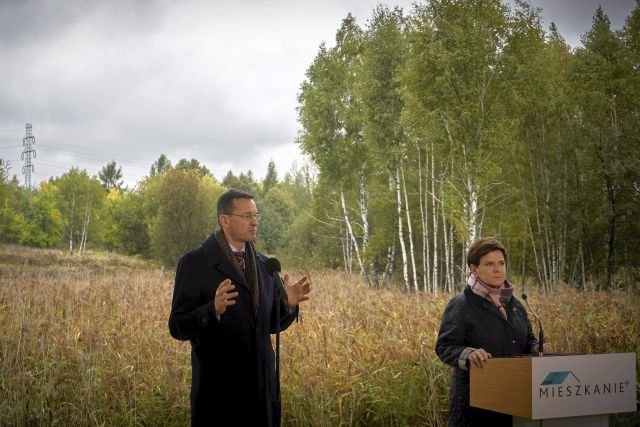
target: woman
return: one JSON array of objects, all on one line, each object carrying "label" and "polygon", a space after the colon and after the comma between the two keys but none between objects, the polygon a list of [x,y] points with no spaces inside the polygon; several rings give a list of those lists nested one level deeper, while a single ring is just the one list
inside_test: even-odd
[{"label": "woman", "polygon": [[[503,245],[494,238],[482,238],[472,243],[467,254],[467,261],[470,271],[468,286],[448,303],[442,318],[435,351],[442,361],[454,367],[450,394],[449,419],[449,426],[512,426],[512,416],[477,408],[469,407],[469,363],[481,368],[484,361],[493,357],[508,356],[527,353],[534,353],[538,351],[538,343],[534,335],[524,307],[513,295],[513,286],[506,279],[506,264],[507,252]],[[509,390],[504,390],[504,399],[509,399]]]}]

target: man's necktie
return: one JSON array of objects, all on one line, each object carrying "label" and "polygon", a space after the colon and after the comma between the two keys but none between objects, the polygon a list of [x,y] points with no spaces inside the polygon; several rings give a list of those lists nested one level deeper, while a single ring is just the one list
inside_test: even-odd
[{"label": "man's necktie", "polygon": [[238,263],[243,274],[245,273],[245,267],[244,252],[242,251],[233,251],[234,256],[235,256]]}]

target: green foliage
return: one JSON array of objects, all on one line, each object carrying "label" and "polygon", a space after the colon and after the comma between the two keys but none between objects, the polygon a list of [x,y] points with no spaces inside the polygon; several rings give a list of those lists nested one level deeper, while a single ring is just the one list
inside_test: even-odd
[{"label": "green foliage", "polygon": [[107,208],[108,220],[108,227],[105,237],[105,242],[108,248],[130,255],[137,255],[150,256],[150,240],[148,232],[147,220],[144,209],[144,195],[142,191],[136,190],[125,192],[116,191],[109,192]]},{"label": "green foliage", "polygon": [[57,207],[57,203],[59,196],[59,191],[55,184],[43,181],[41,182],[38,190],[31,195],[22,230],[21,231],[20,243],[40,247],[61,247],[64,230],[64,226],[62,214]]},{"label": "green foliage", "polygon": [[363,142],[361,112],[362,102],[357,89],[360,81],[359,64],[361,60],[362,40],[363,32],[350,13],[343,21],[336,35],[336,47],[328,50],[323,43],[313,63],[306,72],[307,79],[302,85],[299,98],[298,118],[305,130],[298,141],[302,148],[321,169],[321,173],[328,179],[341,185],[352,185],[366,158],[363,152],[366,148]]},{"label": "green foliage", "polygon": [[244,191],[255,196],[259,194],[259,183],[255,180],[251,171],[249,171],[245,174],[246,173],[240,173],[240,175],[236,177],[230,169],[227,174],[223,180],[223,185],[228,189],[236,189]]},{"label": "green foliage", "polygon": [[[638,95],[640,88],[640,80],[637,67],[637,57],[625,42],[624,36],[611,30],[609,20],[599,7],[594,16],[592,28],[582,37],[584,47],[576,51],[570,78],[576,90],[578,113],[577,141],[582,154],[580,166],[590,172],[582,177],[585,187],[600,189],[593,194],[583,222],[585,231],[590,238],[588,249],[590,256],[599,261],[596,265],[607,274],[601,284],[607,287],[615,286],[615,276],[620,264],[639,266],[632,257],[627,257],[628,252],[637,253],[640,246],[624,237],[638,230],[638,214],[640,210],[637,184],[640,180],[640,153],[637,148],[640,141],[640,126],[638,122]],[[599,206],[596,210],[589,207]]]},{"label": "green foliage", "polygon": [[117,166],[115,161],[111,161],[101,169],[101,171],[97,174],[103,186],[107,190],[115,189],[119,189],[123,186],[122,175],[122,168]]},{"label": "green foliage", "polygon": [[399,75],[404,66],[406,42],[403,32],[405,19],[400,8],[390,10],[385,6],[380,5],[374,10],[363,45],[362,62],[362,83],[360,90],[362,97],[364,121],[362,126],[367,148],[373,150],[375,164],[383,170],[395,171],[406,151],[405,134],[400,118],[404,106]]},{"label": "green foliage", "polygon": [[184,159],[179,160],[177,164],[175,165],[175,169],[188,171],[191,170],[196,171],[201,177],[206,176],[213,177],[213,175],[206,166],[200,164],[198,160],[194,158],[190,160]]},{"label": "green foliage", "polygon": [[[358,32],[350,16],[341,23],[333,49],[323,44],[309,69],[299,97],[300,145],[319,168],[319,184],[314,191],[314,208],[318,221],[310,223],[313,233],[339,241],[345,252],[360,246],[364,261],[378,271],[399,243],[401,225],[407,246],[410,238],[417,243],[410,258],[394,257],[392,266],[417,260],[417,274],[429,274],[437,268],[446,270],[447,290],[466,270],[462,253],[471,240],[482,235],[496,235],[510,247],[513,273],[539,282],[548,290],[562,280],[579,286],[632,284],[637,276],[640,245],[635,237],[639,229],[640,160],[637,98],[640,93],[637,7],[621,32],[613,32],[602,8],[596,11],[592,28],[583,37],[584,47],[571,52],[553,24],[548,34],[541,29],[540,11],[521,1],[512,7],[498,0],[471,2],[436,0],[415,7],[410,15],[378,5],[365,31]],[[350,216],[357,243],[350,242],[337,218]],[[395,197],[395,182],[401,174],[402,197]],[[441,288],[446,277],[433,275]],[[337,208],[343,198],[347,202],[343,213]]]},{"label": "green foliage", "polygon": [[268,253],[275,253],[282,245],[284,233],[289,228],[294,218],[296,207],[294,201],[291,196],[278,187],[274,187],[264,196],[257,203],[259,211],[262,215],[258,232],[259,246]]},{"label": "green foliage", "polygon": [[276,169],[274,161],[270,159],[268,166],[266,175],[263,181],[262,188],[262,194],[264,195],[268,193],[268,191],[278,183],[278,178]]},{"label": "green foliage", "polygon": [[201,176],[196,170],[186,170],[174,169],[167,172],[154,182],[153,189],[147,196],[151,198],[150,204],[155,210],[155,216],[150,217],[149,230],[151,250],[154,257],[159,260],[170,265],[175,265],[182,254],[197,247],[216,226],[215,211],[215,201],[225,190],[209,176]]},{"label": "green foliage", "polygon": [[0,158],[0,242],[19,242],[23,227],[24,220],[22,212],[26,204],[24,194],[20,187],[16,178],[9,179],[9,164],[2,158]]},{"label": "green foliage", "polygon": [[101,228],[101,215],[106,196],[100,181],[94,177],[90,177],[86,171],[72,167],[67,173],[51,181],[57,189],[56,206],[62,217],[64,236],[70,252],[75,249],[82,251],[83,238],[90,242],[94,239],[99,240]]},{"label": "green foliage", "polygon": [[156,175],[162,175],[173,167],[169,159],[162,153],[157,160],[153,163],[150,169],[150,176],[152,177]]}]

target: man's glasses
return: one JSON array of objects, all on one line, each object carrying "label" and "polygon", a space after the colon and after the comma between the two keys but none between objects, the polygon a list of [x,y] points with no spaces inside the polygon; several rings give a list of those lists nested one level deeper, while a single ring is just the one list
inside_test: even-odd
[{"label": "man's glasses", "polygon": [[249,213],[241,214],[229,213],[224,214],[227,215],[237,216],[243,219],[248,221],[252,219],[255,219],[256,221],[260,221],[261,217],[260,213],[251,214]]}]

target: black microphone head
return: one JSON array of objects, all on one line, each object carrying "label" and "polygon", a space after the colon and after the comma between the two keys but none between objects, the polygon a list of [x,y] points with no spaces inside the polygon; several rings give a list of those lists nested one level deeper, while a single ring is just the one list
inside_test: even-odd
[{"label": "black microphone head", "polygon": [[268,258],[266,262],[266,268],[269,274],[272,275],[276,272],[280,272],[281,270],[281,265],[278,259],[276,258]]},{"label": "black microphone head", "polygon": [[521,295],[522,299],[526,301],[527,300],[527,296],[526,293],[522,293]]}]

